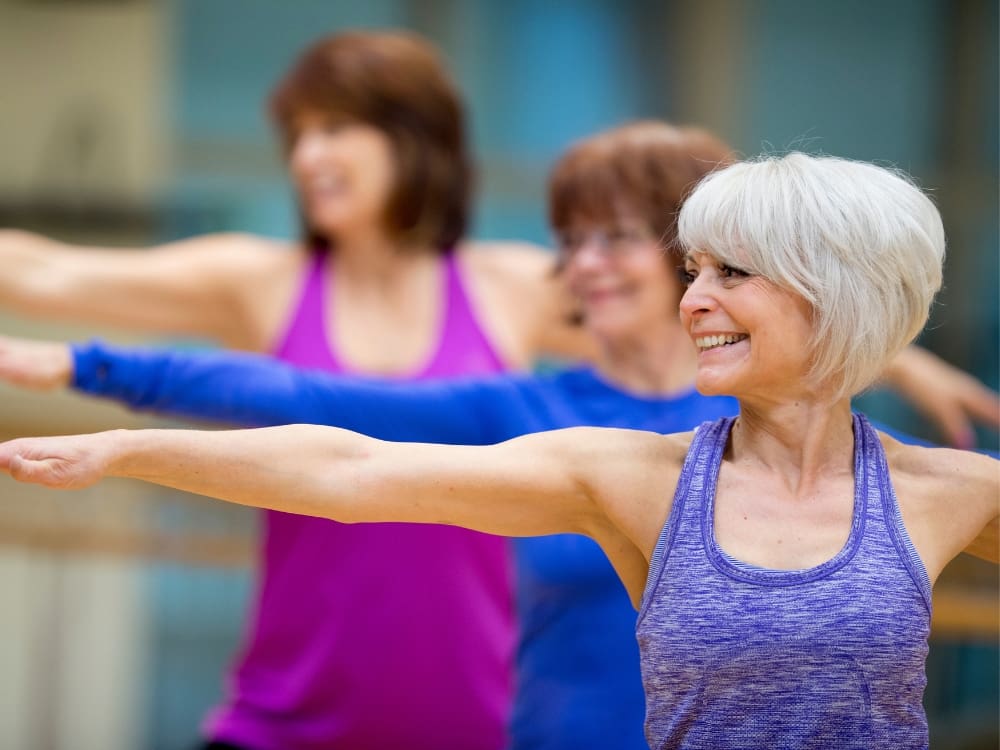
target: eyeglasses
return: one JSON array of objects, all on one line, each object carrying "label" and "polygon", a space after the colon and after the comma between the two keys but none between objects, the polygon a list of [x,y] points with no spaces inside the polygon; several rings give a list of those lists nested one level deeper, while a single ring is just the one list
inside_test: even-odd
[{"label": "eyeglasses", "polygon": [[591,247],[596,250],[604,257],[617,257],[628,253],[635,249],[652,241],[654,236],[646,229],[639,227],[620,226],[585,232],[572,230],[555,234],[555,243],[561,265],[575,258],[586,247]]}]

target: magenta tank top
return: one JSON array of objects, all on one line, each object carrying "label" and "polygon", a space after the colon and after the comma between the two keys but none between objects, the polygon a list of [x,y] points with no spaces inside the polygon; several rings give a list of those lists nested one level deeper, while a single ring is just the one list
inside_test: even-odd
[{"label": "magenta tank top", "polygon": [[[498,750],[505,745],[512,690],[512,667],[515,636],[510,559],[505,539],[453,527],[409,524],[342,524],[327,520],[266,511],[259,585],[242,649],[229,680],[227,702],[209,718],[206,729],[212,738],[261,750],[397,749],[418,750]],[[466,298],[454,257],[448,253],[441,266],[446,278],[446,310],[436,352],[412,379],[497,372],[504,366],[483,334]],[[346,370],[330,347],[325,324],[330,253],[318,252],[310,264],[296,312],[274,355],[295,364],[337,372]]]}]

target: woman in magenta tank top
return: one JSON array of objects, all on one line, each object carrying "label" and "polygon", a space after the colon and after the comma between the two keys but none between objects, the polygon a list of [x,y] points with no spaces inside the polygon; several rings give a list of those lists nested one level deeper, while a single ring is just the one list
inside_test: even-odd
[{"label": "woman in magenta tank top", "polygon": [[[404,524],[342,524],[327,520],[267,511],[259,588],[243,651],[234,672],[231,699],[210,719],[209,733],[253,748],[264,738],[267,747],[500,747],[508,716],[514,636],[507,540],[453,527]],[[487,373],[502,369],[502,363],[480,329],[467,300],[455,257],[446,253],[440,266],[444,303],[443,320],[436,344],[428,359],[407,377],[418,378]],[[276,354],[289,362],[333,372],[352,371],[339,357],[326,328],[335,255],[317,251],[306,275],[297,308]],[[273,717],[287,706],[307,708],[287,730],[275,731]],[[317,745],[307,737],[324,738]]]}]

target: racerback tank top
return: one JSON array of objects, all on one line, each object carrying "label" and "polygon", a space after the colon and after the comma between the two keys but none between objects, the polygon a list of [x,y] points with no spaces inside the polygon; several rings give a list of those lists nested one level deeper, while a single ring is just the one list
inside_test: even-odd
[{"label": "racerback tank top", "polygon": [[[515,637],[510,559],[506,540],[454,527],[407,524],[349,524],[267,511],[259,583],[241,655],[232,674],[228,700],[209,722],[210,737],[263,750],[332,750],[343,748],[407,748],[411,750],[498,750],[505,745],[512,690],[512,665]],[[497,372],[504,367],[478,325],[464,289],[455,257],[449,253],[442,258],[446,308],[436,350],[413,379]],[[305,367],[343,372],[345,368],[330,345],[326,325],[333,253],[317,252],[308,268],[298,304],[275,356]]]},{"label": "racerback tank top", "polygon": [[852,525],[845,546],[827,562],[805,570],[764,569],[732,558],[717,545],[714,534],[714,500],[719,471],[734,418],[704,424],[695,434],[682,470],[672,508],[653,553],[637,626],[647,707],[646,732],[651,748],[747,749],[774,748],[860,750],[872,748],[927,748],[928,734],[922,703],[931,604],[929,579],[904,527],[879,437],[863,416],[854,415],[855,494]]}]

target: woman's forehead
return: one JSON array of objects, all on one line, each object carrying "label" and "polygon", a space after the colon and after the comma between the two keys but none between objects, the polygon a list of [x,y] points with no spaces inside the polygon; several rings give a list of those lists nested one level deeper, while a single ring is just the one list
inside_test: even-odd
[{"label": "woman's forehead", "polygon": [[718,255],[708,250],[699,248],[685,250],[682,258],[684,262],[692,262],[696,263],[703,262],[718,262],[720,259]]},{"label": "woman's forehead", "polygon": [[568,217],[566,227],[574,229],[598,229],[613,226],[640,226],[645,227],[647,223],[637,211],[630,209],[620,203],[616,205],[605,204],[599,207],[590,207],[586,210],[572,211]]},{"label": "woman's forehead", "polygon": [[739,263],[746,266],[755,265],[751,254],[744,246],[737,245],[724,247],[699,247],[686,249],[683,254],[684,262]]}]

